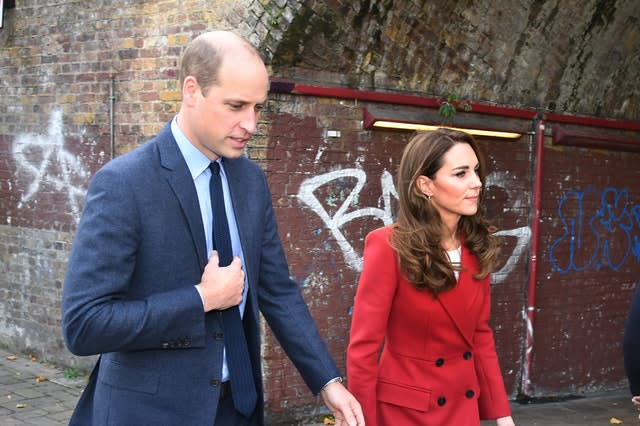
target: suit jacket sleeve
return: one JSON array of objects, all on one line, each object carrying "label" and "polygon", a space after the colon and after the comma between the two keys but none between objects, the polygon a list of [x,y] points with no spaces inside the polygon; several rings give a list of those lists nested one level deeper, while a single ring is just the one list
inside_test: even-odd
[{"label": "suit jacket sleeve", "polygon": [[640,285],[637,285],[628,315],[624,333],[623,349],[625,369],[632,395],[636,396],[640,395]]},{"label": "suit jacket sleeve", "polygon": [[[157,211],[158,195],[152,188],[158,185],[128,171],[126,162],[131,160],[129,156],[112,161],[96,173],[89,187],[82,216],[76,234],[66,273],[62,301],[63,333],[69,349],[77,355],[91,355],[108,352],[150,349],[159,349],[168,344],[204,346],[205,332],[202,303],[193,285],[199,282],[197,274],[191,282],[169,283],[172,274],[156,265],[175,265],[167,258],[175,256],[171,248],[161,242],[169,227],[147,230],[160,215],[152,212]],[[162,187],[156,191],[166,192],[168,188]]]},{"label": "suit jacket sleeve", "polygon": [[[341,375],[329,352],[324,340],[320,335],[306,303],[303,298],[298,284],[290,278],[288,264],[282,246],[272,205],[270,192],[262,170],[256,170],[256,179],[250,186],[261,196],[252,197],[252,203],[262,199],[262,207],[259,215],[262,225],[247,240],[246,247],[252,244],[249,239],[256,240],[255,235],[262,235],[262,239],[257,240],[260,247],[255,255],[249,250],[251,256],[258,256],[259,261],[257,274],[258,304],[263,315],[280,344],[297,369],[312,392],[316,395],[330,379]],[[252,207],[247,207],[236,214],[243,214]],[[248,262],[258,260],[252,257]],[[255,221],[255,217],[249,219]]]}]

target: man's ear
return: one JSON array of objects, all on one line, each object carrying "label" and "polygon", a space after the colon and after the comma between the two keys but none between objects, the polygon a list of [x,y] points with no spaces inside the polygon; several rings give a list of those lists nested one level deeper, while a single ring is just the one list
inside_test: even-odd
[{"label": "man's ear", "polygon": [[430,178],[426,176],[420,175],[416,180],[415,184],[417,187],[425,196],[430,197],[433,195],[433,182]]},{"label": "man's ear", "polygon": [[182,101],[188,105],[194,105],[198,96],[201,95],[201,89],[195,77],[191,76],[187,76],[184,80],[182,88]]}]

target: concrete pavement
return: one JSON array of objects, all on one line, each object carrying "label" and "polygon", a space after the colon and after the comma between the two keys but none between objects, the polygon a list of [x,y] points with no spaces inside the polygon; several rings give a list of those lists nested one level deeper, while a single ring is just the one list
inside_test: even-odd
[{"label": "concrete pavement", "polygon": [[[0,348],[0,426],[44,426],[67,425],[72,411],[85,383],[84,377],[72,377],[72,372],[40,361],[29,357],[23,354],[13,353]],[[605,426],[614,424],[640,426],[637,414],[631,404],[628,389],[623,389],[587,395],[582,398],[564,401],[529,404],[512,403],[513,416],[517,426]],[[495,425],[495,421],[484,421],[481,426]],[[319,423],[302,423],[308,426],[319,426]],[[297,425],[268,425],[271,426],[301,426]]]},{"label": "concrete pavement", "polygon": [[28,357],[22,354],[16,354],[0,349],[0,425],[5,426],[29,425],[36,426],[67,425],[72,411],[85,383],[83,377],[73,378],[65,378],[65,372],[61,369]]}]

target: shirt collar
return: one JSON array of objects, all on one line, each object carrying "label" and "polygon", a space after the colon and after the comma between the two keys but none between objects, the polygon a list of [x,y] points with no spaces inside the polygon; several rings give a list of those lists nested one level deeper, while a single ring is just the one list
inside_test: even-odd
[{"label": "shirt collar", "polygon": [[177,124],[177,116],[171,121],[171,131],[183,156],[191,174],[194,180],[204,172],[209,166],[211,162],[208,158],[189,141]]}]

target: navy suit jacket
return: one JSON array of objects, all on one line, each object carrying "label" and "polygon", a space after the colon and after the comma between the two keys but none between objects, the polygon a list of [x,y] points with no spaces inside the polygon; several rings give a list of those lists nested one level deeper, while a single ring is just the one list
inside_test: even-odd
[{"label": "navy suit jacket", "polygon": [[640,396],[640,284],[637,284],[633,299],[629,310],[624,332],[623,349],[625,369],[632,395],[636,396]]},{"label": "navy suit jacket", "polygon": [[[194,285],[199,282],[207,261],[206,243],[196,190],[190,174],[168,124],[158,136],[135,150],[114,159],[99,170],[91,181],[70,257],[63,290],[62,317],[64,338],[70,351],[77,355],[101,355],[73,415],[71,424],[94,425],[211,425],[216,415],[222,361],[223,339],[219,311],[204,313],[201,299]],[[249,288],[244,322],[259,399],[258,408],[262,419],[262,395],[259,310],[313,393],[317,393],[326,382],[340,374],[317,330],[297,284],[290,279],[288,267],[278,234],[271,198],[264,173],[256,163],[243,157],[224,161],[244,255]]]}]

